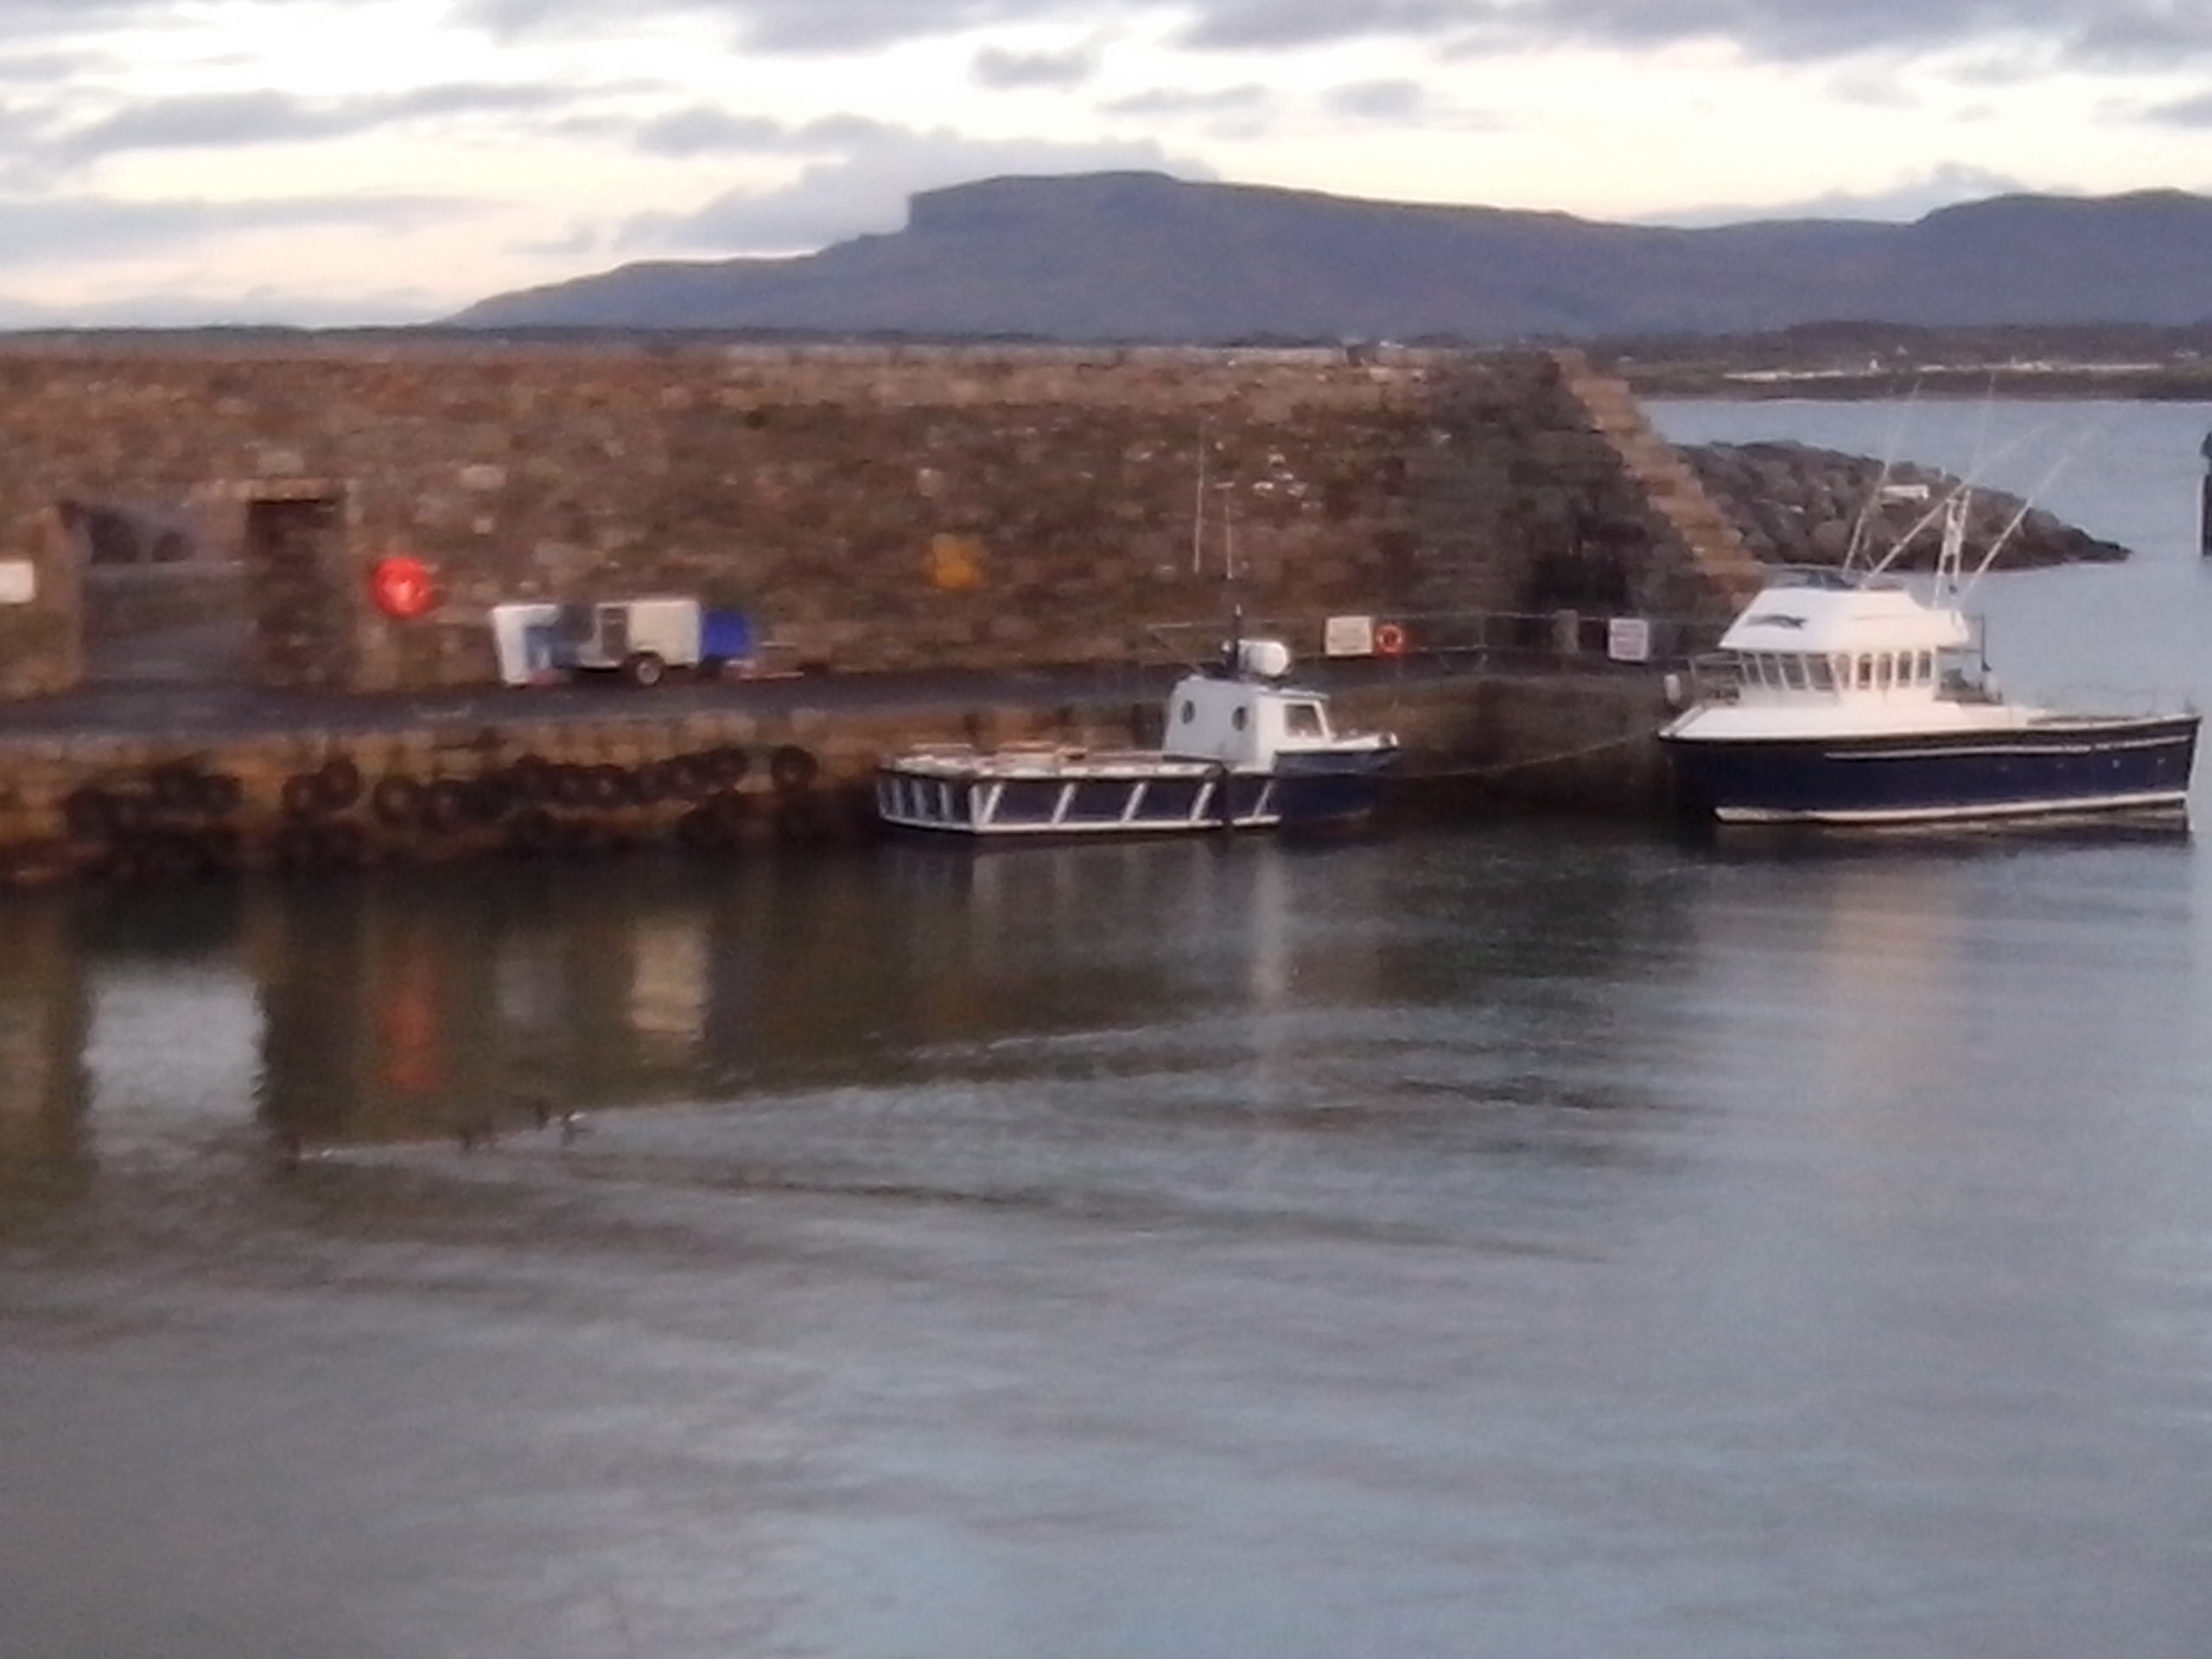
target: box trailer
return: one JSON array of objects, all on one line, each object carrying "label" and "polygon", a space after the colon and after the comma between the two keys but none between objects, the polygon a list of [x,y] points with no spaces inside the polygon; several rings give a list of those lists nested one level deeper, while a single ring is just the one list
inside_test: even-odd
[{"label": "box trailer", "polygon": [[492,606],[490,618],[500,679],[510,686],[543,684],[572,679],[580,671],[615,673],[642,687],[659,683],[672,669],[714,677],[730,669],[754,672],[756,648],[751,620],[741,613],[702,608],[696,601],[674,596],[564,605],[555,601],[506,601]]}]

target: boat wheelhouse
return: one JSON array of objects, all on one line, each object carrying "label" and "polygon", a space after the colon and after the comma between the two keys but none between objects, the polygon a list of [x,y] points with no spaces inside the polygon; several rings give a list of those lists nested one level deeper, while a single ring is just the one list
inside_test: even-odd
[{"label": "boat wheelhouse", "polygon": [[1396,760],[1399,746],[1390,734],[1338,732],[1325,693],[1287,683],[1290,652],[1277,640],[1245,640],[1230,647],[1222,664],[1182,676],[1166,698],[1160,748],[1099,750],[1048,744],[1009,745],[985,751],[967,745],[921,747],[886,760],[878,768],[874,789],[879,815],[889,825],[982,836],[1085,836],[1326,826],[1356,821],[1373,810],[1382,775]]},{"label": "boat wheelhouse", "polygon": [[1916,587],[1880,569],[1778,572],[1723,634],[1719,659],[1700,665],[1690,707],[1659,733],[1688,801],[1722,821],[1884,824],[2184,810],[2200,718],[2192,709],[2131,712],[2063,709],[2007,701],[1987,670],[1979,625],[1958,603],[1963,497],[1944,505],[1944,545],[1933,583]]}]

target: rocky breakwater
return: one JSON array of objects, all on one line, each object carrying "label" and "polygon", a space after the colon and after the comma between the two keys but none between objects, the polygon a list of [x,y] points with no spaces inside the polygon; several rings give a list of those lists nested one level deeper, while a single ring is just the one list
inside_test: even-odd
[{"label": "rocky breakwater", "polygon": [[[1879,559],[1902,545],[1891,567],[1924,569],[1932,566],[1942,535],[1940,504],[1967,486],[1960,479],[1936,469],[1789,442],[1688,445],[1681,451],[1705,488],[1730,517],[1757,557],[1770,564],[1839,565],[1856,544],[1859,559]],[[1977,568],[2001,539],[1997,568],[2024,568],[2125,559],[2129,550],[2094,537],[2006,493],[1974,487],[1969,497],[1963,559],[1968,570]]]}]

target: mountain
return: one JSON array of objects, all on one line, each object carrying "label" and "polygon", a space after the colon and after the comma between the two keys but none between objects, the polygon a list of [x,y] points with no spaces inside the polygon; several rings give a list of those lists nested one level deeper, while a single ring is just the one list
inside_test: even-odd
[{"label": "mountain", "polygon": [[1141,172],[996,178],[914,195],[903,231],[858,238],[800,257],[647,263],[483,300],[447,321],[469,328],[652,328],[1199,343],[1259,340],[1579,340],[1633,334],[1740,334],[1841,318],[1940,327],[2114,322],[2183,327],[2212,317],[2212,199],[2168,190],[2090,199],[2012,195],[1942,209],[1909,225],[1801,219],[1686,229],[1599,222],[1556,213],[1382,202],[1263,187],[1186,181]]}]

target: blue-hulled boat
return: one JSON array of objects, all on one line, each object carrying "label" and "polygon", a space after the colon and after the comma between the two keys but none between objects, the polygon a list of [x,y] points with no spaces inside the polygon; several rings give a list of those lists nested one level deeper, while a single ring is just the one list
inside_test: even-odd
[{"label": "blue-hulled boat", "polygon": [[1882,825],[2036,818],[2099,813],[2184,813],[2200,719],[2193,709],[2120,712],[2063,709],[2006,701],[1988,673],[1977,624],[1960,606],[1964,496],[1944,507],[1944,538],[1932,588],[1916,589],[1880,569],[1778,572],[1723,634],[1717,662],[1702,665],[1692,705],[1659,732],[1688,802],[1722,822]]},{"label": "blue-hulled boat", "polygon": [[1279,640],[1240,640],[1225,651],[1223,662],[1182,677],[1166,698],[1160,749],[1096,750],[1049,744],[1010,745],[988,750],[961,745],[921,747],[881,762],[874,779],[878,815],[890,825],[981,837],[1089,836],[1205,830],[1317,828],[1353,823],[1372,812],[1383,775],[1400,753],[1395,737],[1385,733],[1341,734],[1333,728],[1325,694],[1287,683],[1290,653]]}]

